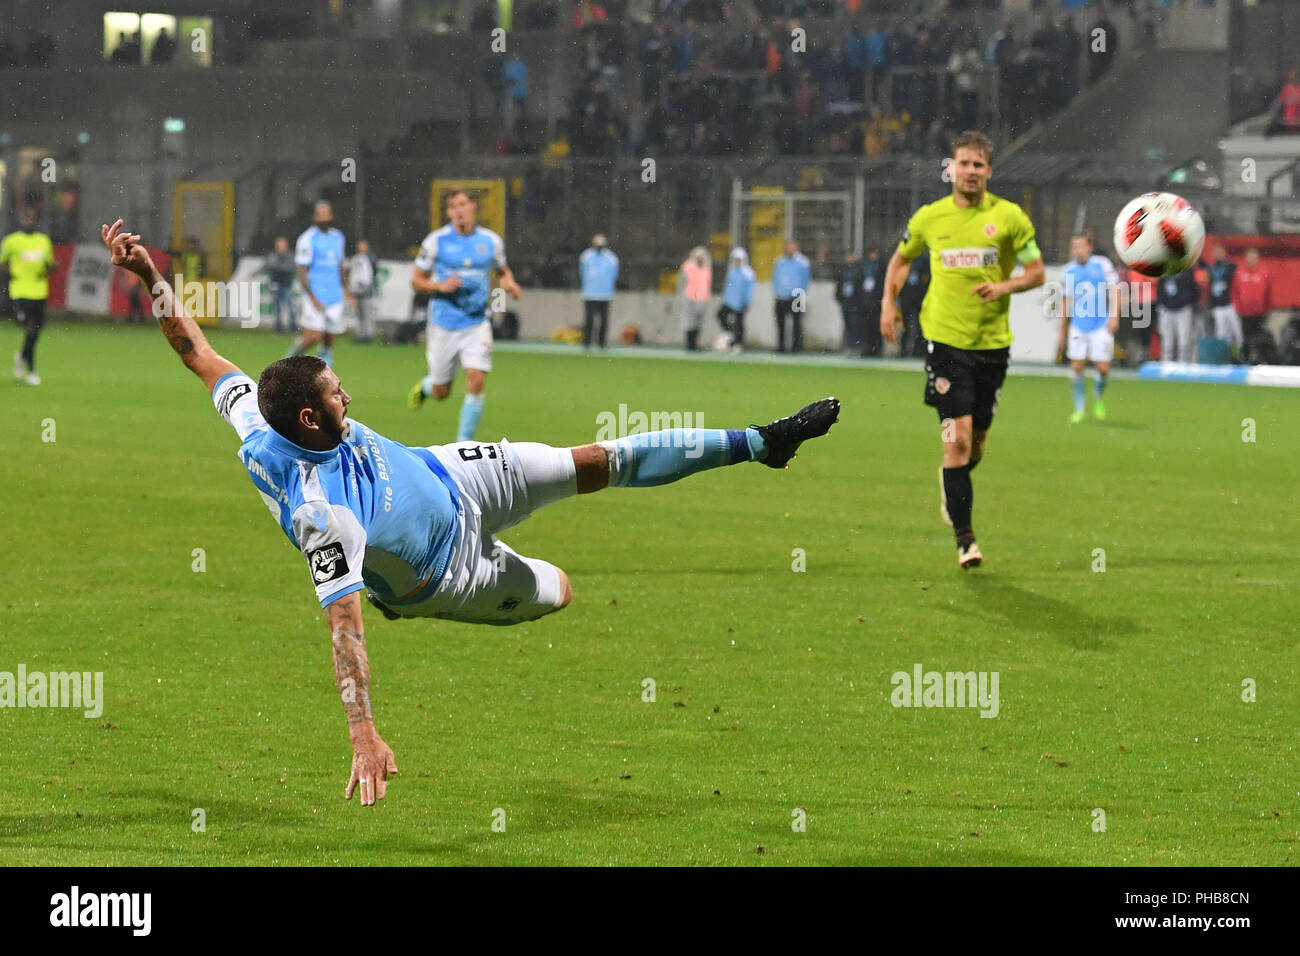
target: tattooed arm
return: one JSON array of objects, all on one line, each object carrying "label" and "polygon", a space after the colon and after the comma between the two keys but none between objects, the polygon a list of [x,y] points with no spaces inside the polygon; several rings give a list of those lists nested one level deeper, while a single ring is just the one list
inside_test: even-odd
[{"label": "tattooed arm", "polygon": [[153,311],[168,342],[189,369],[199,376],[210,392],[222,375],[239,369],[214,351],[195,322],[187,316],[169,284],[156,267],[144,246],[140,244],[140,236],[122,231],[123,223],[119,218],[112,226],[101,226],[101,235],[111,254],[112,263],[133,273],[142,280],[153,301]]},{"label": "tattooed arm", "polygon": [[350,778],[345,793],[345,799],[349,799],[360,784],[362,806],[373,806],[377,799],[385,799],[388,775],[397,771],[393,753],[380,737],[375,729],[371,702],[369,665],[362,620],[360,592],[353,592],[327,606],[326,612],[332,638],[334,667],[354,752]]}]

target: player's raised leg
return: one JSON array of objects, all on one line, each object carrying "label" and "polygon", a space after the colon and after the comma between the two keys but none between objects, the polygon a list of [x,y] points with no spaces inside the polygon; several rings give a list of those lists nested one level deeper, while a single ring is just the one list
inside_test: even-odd
[{"label": "player's raised leg", "polygon": [[566,574],[555,565],[516,553],[495,537],[547,505],[575,495],[593,493],[610,486],[649,487],[673,482],[704,470],[759,460],[777,469],[787,466],[802,442],[825,434],[837,419],[840,406],[835,398],[826,398],[767,425],[738,429],[671,429],[565,448],[530,442],[462,442],[428,448],[472,506],[463,508],[459,543],[445,585],[432,594],[413,596],[411,601],[384,604],[371,594],[370,601],[390,618],[430,616],[479,623],[506,625],[532,620],[567,606],[573,594]]}]

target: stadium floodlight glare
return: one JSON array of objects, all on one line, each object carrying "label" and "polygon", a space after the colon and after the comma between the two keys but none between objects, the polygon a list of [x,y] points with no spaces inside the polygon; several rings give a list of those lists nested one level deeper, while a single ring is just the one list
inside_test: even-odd
[{"label": "stadium floodlight glare", "polygon": [[166,117],[163,122],[163,128],[166,133],[184,133],[186,126],[185,119],[176,117]]},{"label": "stadium floodlight glare", "polygon": [[83,130],[78,133],[76,138],[78,145],[86,145],[90,140],[90,136],[88,132]]}]

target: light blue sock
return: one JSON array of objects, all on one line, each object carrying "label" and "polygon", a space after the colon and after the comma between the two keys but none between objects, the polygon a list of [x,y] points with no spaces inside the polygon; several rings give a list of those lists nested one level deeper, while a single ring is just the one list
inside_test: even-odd
[{"label": "light blue sock", "polygon": [[650,487],[673,482],[697,472],[728,465],[754,460],[756,442],[766,454],[766,444],[753,428],[745,430],[697,429],[674,429],[636,434],[600,443],[610,455],[610,485],[624,487]]},{"label": "light blue sock", "polygon": [[425,376],[422,380],[421,385],[421,389],[424,396],[432,397],[434,384],[431,376]]},{"label": "light blue sock", "polygon": [[319,356],[321,359],[327,366],[332,368],[333,351],[331,347],[327,347],[322,345],[319,349]]},{"label": "light blue sock", "polygon": [[1085,380],[1082,372],[1074,372],[1072,375],[1072,382],[1074,405],[1076,412],[1082,413],[1085,409]]},{"label": "light blue sock", "polygon": [[473,439],[482,416],[485,399],[483,395],[466,394],[460,411],[457,441],[468,441]]},{"label": "light blue sock", "polygon": [[1095,371],[1094,388],[1095,399],[1100,400],[1108,382],[1108,376]]}]

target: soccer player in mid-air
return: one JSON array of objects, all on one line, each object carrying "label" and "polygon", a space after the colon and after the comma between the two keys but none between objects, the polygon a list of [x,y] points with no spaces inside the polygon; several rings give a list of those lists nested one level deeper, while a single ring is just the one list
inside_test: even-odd
[{"label": "soccer player in mid-air", "polygon": [[473,439],[483,413],[485,379],[492,366],[492,329],[487,313],[492,271],[499,271],[501,288],[517,300],[522,293],[507,263],[503,241],[497,233],[476,224],[477,204],[465,190],[455,189],[444,195],[444,207],[450,223],[430,233],[421,245],[411,283],[417,293],[431,294],[426,343],[428,374],[410,390],[408,401],[411,409],[419,409],[428,396],[440,401],[449,395],[458,364],[465,368],[465,395],[459,417],[457,441]]},{"label": "soccer player in mid-air", "polygon": [[299,236],[295,249],[295,261],[299,282],[304,292],[301,323],[304,333],[294,344],[289,355],[300,355],[319,343],[319,358],[332,367],[334,337],[344,332],[344,301],[351,307],[356,307],[356,299],[345,290],[345,240],[342,232],[332,227],[333,211],[330,202],[320,201],[314,206],[313,225]]},{"label": "soccer player in mid-air", "polygon": [[[983,558],[972,529],[973,491],[970,472],[981,461],[1009,362],[1009,349],[1012,339],[1009,322],[1010,295],[1042,285],[1046,274],[1031,221],[1019,206],[986,191],[992,172],[993,147],[988,137],[969,130],[955,138],[949,170],[953,185],[952,195],[921,207],[912,217],[887,269],[881,315],[881,333],[886,342],[897,342],[900,324],[896,299],[907,276],[911,261],[925,252],[929,257],[932,278],[922,305],[919,325],[926,340],[926,379],[924,401],[938,411],[944,450],[941,476],[941,514],[954,530],[961,569],[978,566]],[[1022,274],[1012,277],[1017,262],[1025,268]]]},{"label": "soccer player in mid-air", "polygon": [[1099,420],[1105,420],[1106,411],[1102,398],[1107,382],[1114,349],[1114,336],[1119,321],[1116,300],[1118,292],[1118,275],[1109,258],[1095,254],[1089,237],[1081,232],[1073,236],[1070,242],[1071,261],[1065,266],[1061,302],[1061,322],[1058,345],[1071,363],[1074,409],[1069,421],[1075,425],[1084,421],[1086,392],[1084,374],[1087,361],[1093,362],[1096,370],[1094,386],[1094,415]]},{"label": "soccer player in mid-air", "polygon": [[256,381],[216,353],[156,269],[138,236],[124,232],[121,220],[101,229],[114,263],[140,276],[154,295],[154,312],[171,347],[210,391],[218,412],[241,437],[239,456],[259,494],[286,535],[303,554],[331,633],[335,671],[349,726],[354,756],[345,798],[360,787],[363,806],[385,797],[387,775],[396,770],[392,752],[375,729],[360,591],[388,618],[434,617],[504,626],[532,620],[566,607],[573,596],[567,575],[554,564],[518,554],[495,536],[551,502],[611,486],[644,487],[668,483],[711,468],[753,461],[783,469],[804,440],[824,435],[838,417],[839,401],[828,397],[769,425],[736,430],[673,429],[567,448],[527,442],[460,443],[425,448],[404,446],[347,417],[350,397],[333,371],[315,356],[287,357],[268,366]]}]

